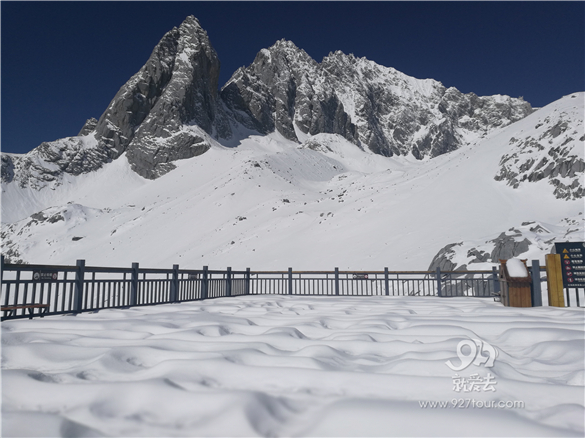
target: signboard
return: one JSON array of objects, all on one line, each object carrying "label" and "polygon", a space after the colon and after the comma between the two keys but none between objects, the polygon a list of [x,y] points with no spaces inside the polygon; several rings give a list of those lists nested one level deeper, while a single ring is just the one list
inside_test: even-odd
[{"label": "signboard", "polygon": [[368,274],[355,274],[354,272],[353,277],[353,279],[368,279]]},{"label": "signboard", "polygon": [[555,250],[557,254],[560,254],[561,258],[563,285],[566,288],[585,288],[585,242],[566,242],[564,243],[555,243]]},{"label": "signboard", "polygon": [[33,274],[33,280],[36,281],[56,281],[58,278],[58,272],[54,271],[34,271]]}]

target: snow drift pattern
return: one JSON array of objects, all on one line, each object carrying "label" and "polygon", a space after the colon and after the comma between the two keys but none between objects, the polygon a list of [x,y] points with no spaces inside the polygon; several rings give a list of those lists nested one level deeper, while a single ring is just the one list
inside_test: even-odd
[{"label": "snow drift pattern", "polygon": [[[583,309],[508,309],[491,300],[456,298],[287,297],[269,296],[218,299],[203,302],[103,311],[93,314],[4,322],[2,331],[3,353],[3,436],[262,436],[486,436],[583,436],[584,392]],[[492,345],[499,353],[492,369],[474,365],[456,374],[463,376],[491,373],[496,381],[494,392],[455,392],[453,381],[454,373],[445,362],[459,363],[456,352],[460,340],[479,339]],[[459,399],[524,401],[524,409],[422,409],[418,402]]]}]

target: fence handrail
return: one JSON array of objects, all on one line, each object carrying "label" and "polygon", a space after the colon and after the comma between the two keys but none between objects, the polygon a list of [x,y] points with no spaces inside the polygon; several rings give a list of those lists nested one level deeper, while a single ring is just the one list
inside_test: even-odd
[{"label": "fence handrail", "polygon": [[[437,271],[387,271],[361,270],[347,270],[345,271],[292,271],[292,274],[320,275],[331,274],[335,274],[335,273],[348,275],[355,274],[364,274],[383,275],[387,273],[391,275],[402,274],[425,275],[435,275]],[[459,275],[476,274],[492,274],[491,270],[472,270],[468,271],[441,271],[441,274],[455,274]],[[257,274],[266,275],[274,274],[281,275],[288,275],[290,271],[250,271],[251,275],[259,275]],[[231,271],[234,273],[237,271]]]},{"label": "fence handrail", "polygon": [[78,266],[72,265],[50,265],[28,264],[18,264],[2,263],[2,270],[10,270],[33,271],[37,270],[58,271],[76,271]]},{"label": "fence handrail", "polygon": [[[424,270],[412,271],[397,270],[399,271],[371,270],[341,270],[337,271],[319,270],[310,271],[304,270],[293,270],[292,275],[335,275],[335,273],[346,275],[359,274],[386,275],[386,273],[390,275],[410,274],[415,275],[435,275],[436,271],[430,271]],[[15,271],[13,270],[28,271],[42,270],[49,271],[68,271],[75,272],[78,268],[74,265],[51,265],[29,264],[16,264],[4,263],[3,268],[7,271]],[[131,273],[133,268],[123,267],[85,266],[85,272],[108,273]],[[478,274],[492,274],[492,270],[467,270],[465,271],[441,271],[441,274],[459,275]],[[171,268],[147,268],[139,267],[139,273],[166,274],[171,274],[175,271]],[[256,270],[248,272],[253,275],[288,275],[290,271],[270,270]],[[181,274],[199,274],[203,273],[203,269],[181,268],[177,271]],[[245,275],[248,271],[242,270],[231,270],[231,275]],[[228,271],[227,270],[206,270],[210,274],[224,274]],[[546,270],[542,266],[541,271]]]}]

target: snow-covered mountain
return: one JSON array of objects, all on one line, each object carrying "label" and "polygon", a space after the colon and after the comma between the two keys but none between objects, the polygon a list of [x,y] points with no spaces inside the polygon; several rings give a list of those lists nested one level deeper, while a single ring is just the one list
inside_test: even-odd
[{"label": "snow-covered mountain", "polygon": [[[510,151],[502,156],[496,180],[503,181],[516,188],[523,184],[542,180],[546,180],[555,187],[554,195],[558,198],[565,199],[582,199],[585,195],[585,189],[583,183],[583,173],[585,169],[585,163],[583,159],[583,150],[585,143],[585,136],[583,124],[583,108],[578,104],[573,106],[569,105],[562,108],[555,108],[552,113],[542,112],[536,118],[536,124],[520,131],[518,138],[514,137],[509,139]],[[570,99],[582,99],[582,95],[574,94]]]},{"label": "snow-covered mountain", "polygon": [[117,158],[125,152],[132,169],[145,178],[154,179],[172,170],[175,161],[200,155],[210,148],[208,136],[223,143],[235,144],[250,133],[242,127],[260,134],[278,132],[288,139],[299,142],[318,133],[338,134],[358,146],[386,156],[413,154],[418,160],[428,156],[433,157],[456,149],[470,139],[522,118],[533,111],[529,103],[506,96],[479,97],[472,93],[465,95],[454,88],[447,89],[437,81],[416,79],[370,61],[338,52],[330,54],[319,64],[291,42],[282,39],[268,49],[262,49],[249,67],[239,69],[218,93],[219,59],[207,35],[196,18],[192,16],[163,36],[144,66],[119,90],[99,120],[90,119],[77,136],[45,143],[15,162],[8,163],[5,179],[15,178],[19,185],[39,188],[58,185],[63,174],[77,175],[95,170]]},{"label": "snow-covered mountain", "polygon": [[265,134],[275,130],[294,142],[319,133],[337,133],[353,143],[385,156],[412,154],[415,158],[432,157],[455,150],[468,140],[520,119],[533,112],[531,106],[525,101],[504,96],[479,97],[472,93],[466,95],[453,88],[446,89],[441,83],[431,79],[421,80],[410,77],[391,68],[381,66],[364,58],[356,58],[338,51],[329,55],[319,64],[290,41],[281,40],[268,49],[261,50],[249,67],[239,69],[222,89],[221,96],[238,121],[250,128]]},{"label": "snow-covered mountain", "polygon": [[[180,265],[267,269],[330,269],[335,266],[351,269],[423,269],[429,265],[461,268],[463,264],[497,262],[496,246],[512,248],[512,254],[543,258],[555,239],[583,240],[583,129],[584,93],[574,93],[535,111],[525,101],[504,96],[479,97],[443,87],[439,82],[412,78],[371,61],[336,52],[318,63],[291,42],[283,41],[260,51],[252,64],[235,72],[226,85],[218,91],[219,59],[195,17],[190,18],[164,36],[143,68],[122,87],[99,120],[90,119],[77,136],[46,143],[25,155],[2,154],[2,251],[11,261],[69,263],[83,257],[90,264],[128,265],[134,261],[151,266]],[[555,236],[537,241],[524,223],[535,222]],[[531,244],[509,244],[509,228],[518,230],[512,240]]]}]

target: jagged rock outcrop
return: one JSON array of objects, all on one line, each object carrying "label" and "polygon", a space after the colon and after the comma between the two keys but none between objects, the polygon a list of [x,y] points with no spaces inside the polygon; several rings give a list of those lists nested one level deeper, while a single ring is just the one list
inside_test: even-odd
[{"label": "jagged rock outcrop", "polygon": [[[125,151],[132,169],[146,178],[155,178],[173,169],[172,161],[193,157],[206,151],[211,147],[199,130],[210,135],[218,134],[224,138],[230,136],[230,125],[218,102],[218,81],[220,65],[218,57],[207,36],[196,18],[192,16],[186,19],[179,28],[175,28],[166,34],[154,50],[144,67],[121,88],[98,123],[96,130],[97,135],[118,155]],[[189,129],[192,125],[200,129]]]},{"label": "jagged rock outcrop", "polygon": [[210,149],[209,139],[214,136],[229,138],[231,134],[230,122],[218,100],[219,59],[205,32],[195,17],[189,16],[180,26],[165,34],[153,51],[145,65],[119,90],[99,120],[89,119],[77,136],[44,143],[18,160],[18,164],[10,167],[8,157],[3,169],[4,181],[10,180],[11,170],[21,186],[29,186],[39,189],[49,185],[58,185],[60,175],[67,173],[74,175],[93,171],[126,153],[132,169],[142,176],[148,178],[155,178],[174,168],[173,161],[193,157]]},{"label": "jagged rock outcrop", "polygon": [[[573,200],[585,197],[585,187],[583,183],[583,174],[585,170],[585,162],[583,158],[583,149],[584,143],[582,106],[575,105],[542,116],[536,119],[534,127],[519,138],[509,138],[510,152],[502,156],[498,172],[493,179],[497,181],[504,181],[507,185],[517,188],[526,183],[546,180],[555,187],[553,194],[560,199]],[[567,98],[576,101],[584,98],[584,93],[575,93]]]},{"label": "jagged rock outcrop", "polygon": [[32,151],[22,156],[16,156],[2,155],[2,181],[6,183],[14,181],[22,187],[29,187],[40,190],[45,187],[59,185],[63,174],[78,175],[98,169],[111,160],[106,148],[99,144],[95,138],[94,133],[86,136],[76,137],[69,137],[51,142],[44,142]]},{"label": "jagged rock outcrop", "polygon": [[[501,233],[497,238],[490,241],[494,243],[494,248],[490,255],[490,260],[494,263],[500,260],[507,260],[515,257],[529,250],[531,242],[526,238],[522,238],[522,233],[518,230],[512,229],[513,234],[509,235],[505,233]],[[474,251],[470,250],[468,254],[472,255]]]},{"label": "jagged rock outcrop", "polygon": [[318,133],[338,133],[350,140],[357,141],[356,130],[332,86],[323,75],[323,68],[305,52],[297,47],[291,41],[281,40],[270,48],[261,50],[250,67],[238,69],[221,91],[221,96],[237,121],[249,128],[264,134],[277,130],[287,139],[298,141],[297,128],[301,133],[314,135]]},{"label": "jagged rock outcrop", "polygon": [[438,252],[433,259],[428,269],[430,271],[435,271],[438,267],[442,271],[454,271],[458,267],[456,263],[452,261],[455,256],[457,252],[453,249],[456,247],[462,246],[462,243],[455,243],[447,245]]},{"label": "jagged rock outcrop", "polygon": [[14,179],[14,175],[15,161],[17,162],[19,158],[11,154],[1,154],[1,181],[4,183],[10,183]]},{"label": "jagged rock outcrop", "polygon": [[250,66],[238,69],[221,91],[221,97],[240,123],[261,133],[268,133],[276,130],[289,139],[302,142],[302,134],[333,133],[341,135],[353,143],[367,147],[374,152],[385,156],[413,154],[416,158],[433,157],[457,149],[470,134],[483,134],[497,127],[504,126],[524,117],[532,112],[531,106],[525,101],[504,96],[479,97],[472,93],[463,94],[454,88],[447,89],[435,80],[419,80],[373,62],[339,52],[332,53],[319,64],[290,41],[281,40],[271,47],[260,51]]},{"label": "jagged rock outcrop", "polygon": [[78,136],[84,136],[88,135],[97,128],[98,120],[92,117],[93,118],[88,119],[80,131],[77,135]]},{"label": "jagged rock outcrop", "polygon": [[[219,59],[205,31],[195,17],[190,16],[178,27],[164,35],[145,64],[118,92],[100,118],[88,120],[77,136],[44,143],[18,160],[7,158],[3,166],[3,181],[17,181],[19,185],[39,188],[58,185],[64,173],[75,175],[93,171],[125,154],[133,170],[144,177],[154,179],[172,170],[174,161],[200,155],[209,149],[214,139],[230,139],[237,124],[265,135],[276,130],[286,138],[302,143],[307,137],[321,133],[338,134],[358,146],[385,156],[413,154],[417,158],[434,157],[458,148],[470,138],[475,138],[497,127],[504,126],[529,114],[532,110],[527,102],[505,96],[479,97],[472,93],[464,94],[430,79],[419,80],[368,60],[339,52],[331,53],[319,63],[289,41],[281,40],[271,47],[260,51],[251,65],[237,70],[225,86],[218,93]],[[567,190],[559,179],[559,191]]]},{"label": "jagged rock outcrop", "polygon": [[523,222],[520,226],[514,227],[492,239],[484,241],[470,241],[448,244],[438,252],[430,263],[429,270],[434,270],[438,267],[444,271],[483,269],[498,265],[499,260],[506,260],[517,257],[525,257],[532,249],[532,254],[545,254],[551,252],[555,242],[564,241],[582,241],[583,229],[585,222],[583,215],[570,218],[565,218],[556,225],[546,224],[535,221]]}]

